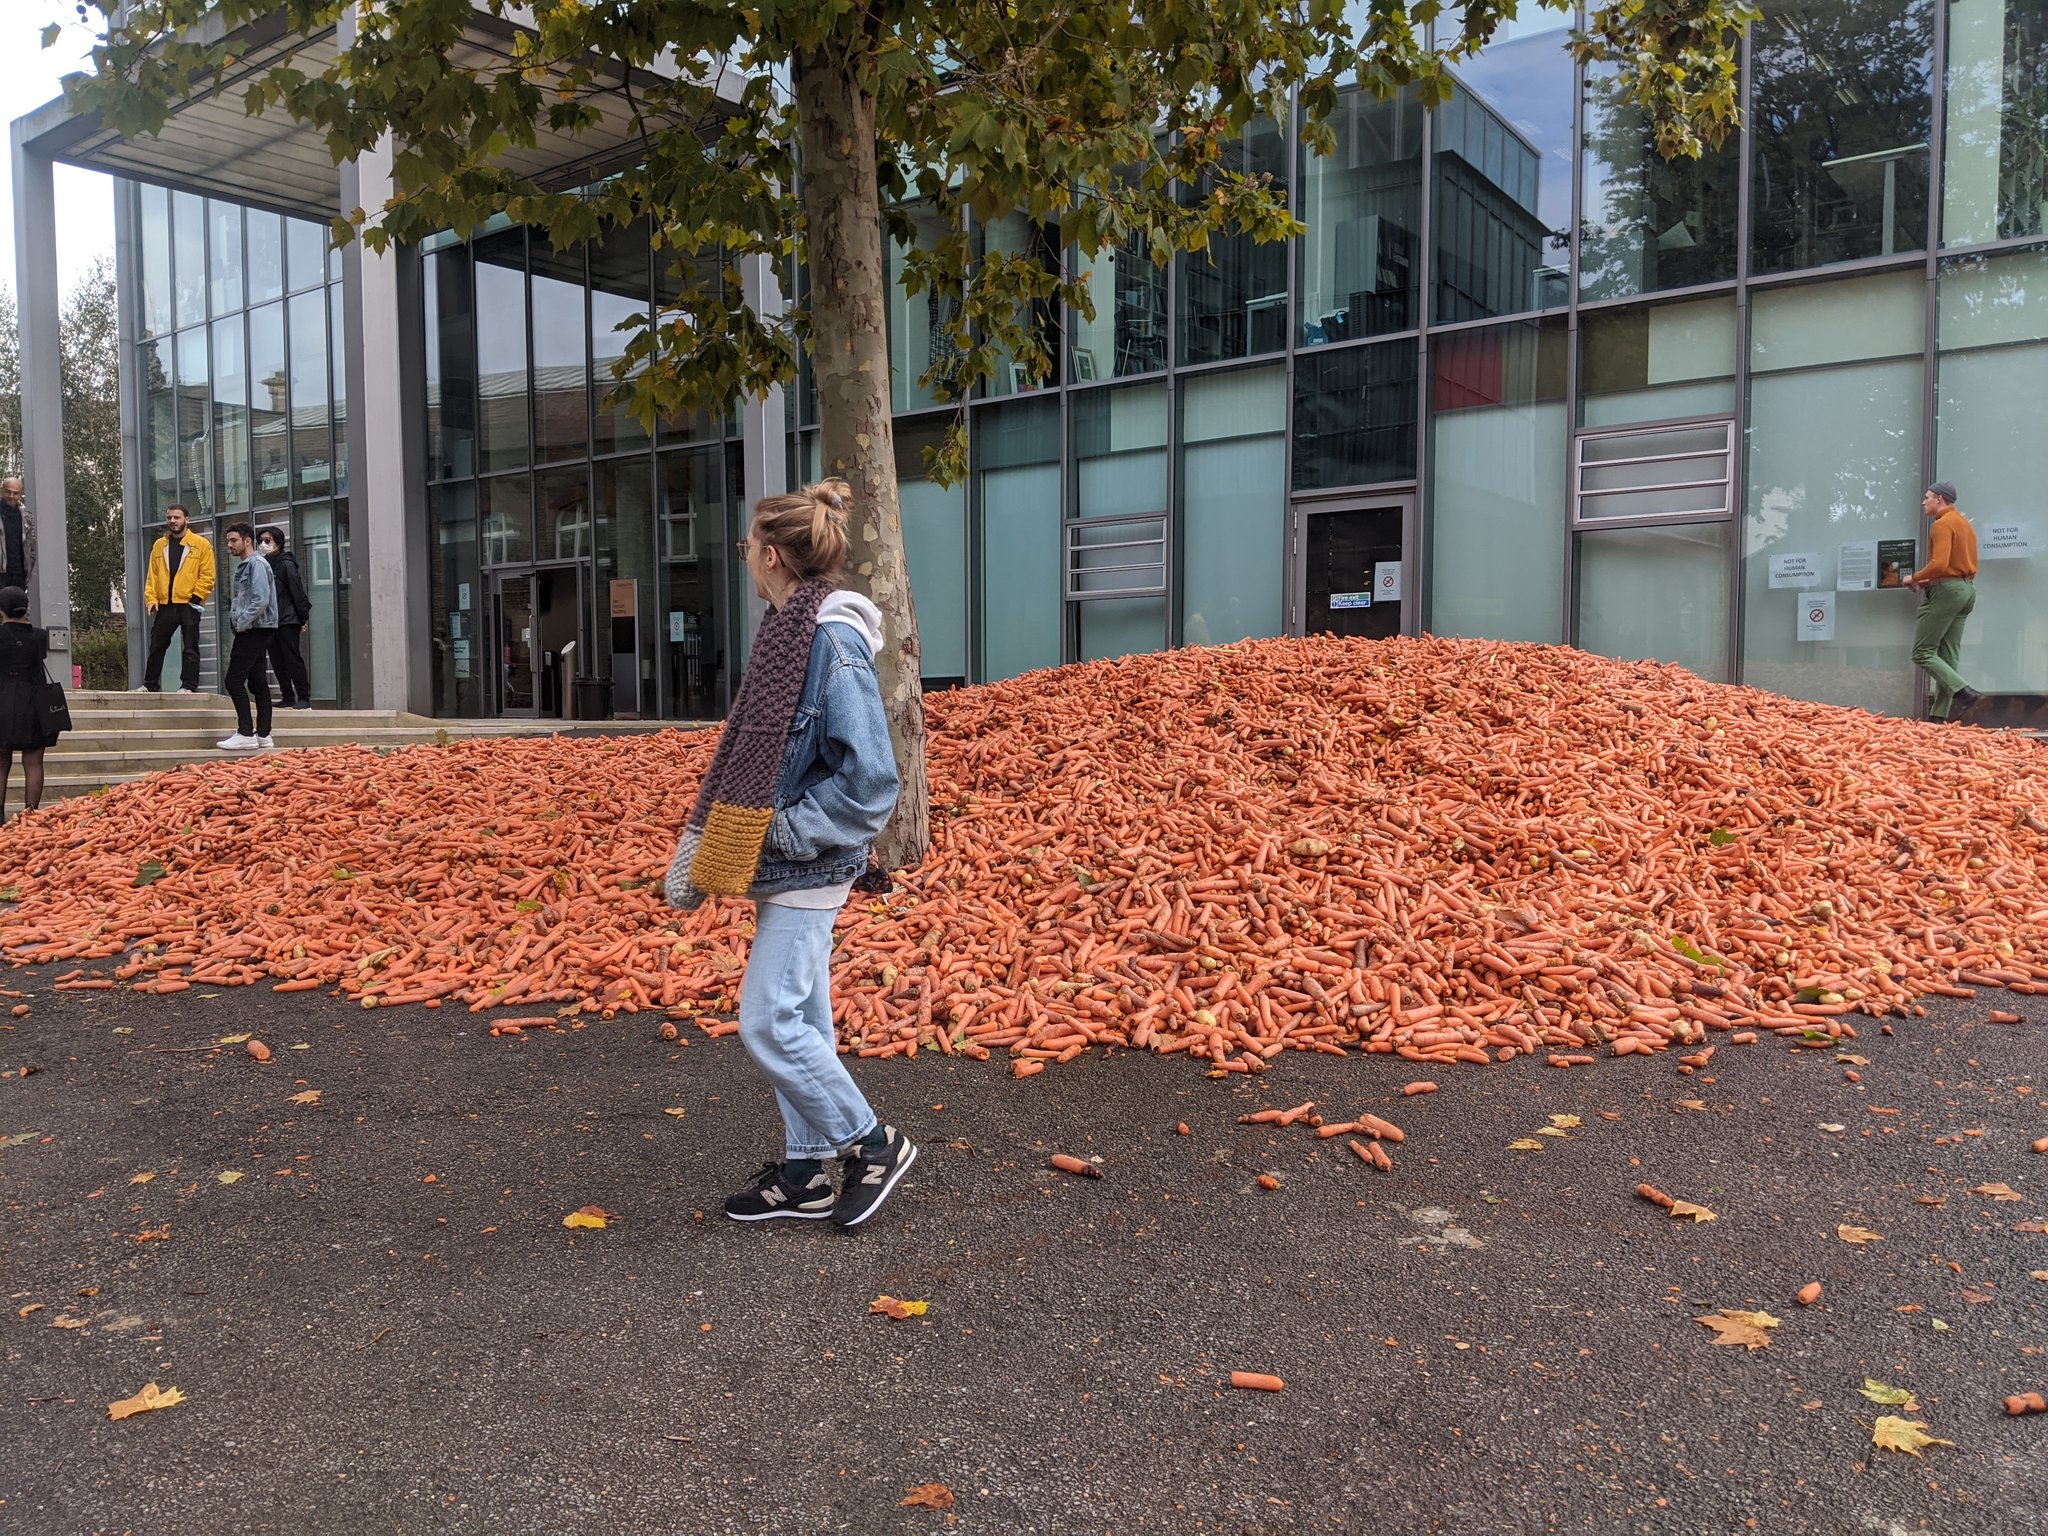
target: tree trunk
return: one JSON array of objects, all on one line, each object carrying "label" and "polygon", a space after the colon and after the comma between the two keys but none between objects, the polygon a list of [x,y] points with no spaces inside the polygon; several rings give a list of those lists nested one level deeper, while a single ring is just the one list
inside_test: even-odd
[{"label": "tree trunk", "polygon": [[929,824],[919,640],[903,542],[891,420],[891,378],[886,329],[887,289],[876,166],[875,101],[843,61],[819,54],[804,54],[796,62],[796,97],[801,127],[802,190],[811,281],[811,349],[822,431],[822,465],[851,484],[853,499],[849,525],[853,586],[869,595],[883,615],[885,640],[876,665],[902,787],[896,814],[877,843],[877,860],[885,871],[916,866],[929,846]]}]

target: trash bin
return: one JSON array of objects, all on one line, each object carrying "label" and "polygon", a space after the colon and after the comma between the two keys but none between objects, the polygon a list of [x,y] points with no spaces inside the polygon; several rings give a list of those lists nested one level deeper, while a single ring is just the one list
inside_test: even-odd
[{"label": "trash bin", "polygon": [[613,710],[613,689],[610,679],[579,677],[574,681],[575,719],[592,721],[610,720]]}]

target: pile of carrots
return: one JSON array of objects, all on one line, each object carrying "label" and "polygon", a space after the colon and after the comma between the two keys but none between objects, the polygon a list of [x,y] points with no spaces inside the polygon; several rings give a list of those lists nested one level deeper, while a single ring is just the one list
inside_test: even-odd
[{"label": "pile of carrots", "polygon": [[[933,848],[883,899],[855,897],[840,921],[833,983],[843,1046],[867,1056],[1007,1053],[1024,1075],[1102,1045],[1186,1053],[1221,1071],[1256,1071],[1281,1049],[1384,1052],[1432,1064],[1696,1048],[1718,1031],[1774,1031],[1826,1044],[1930,994],[2048,990],[2048,749],[2024,739],[1875,717],[1561,649],[1475,641],[1307,639],[1184,650],[1046,672],[929,698]],[[366,1005],[463,1008],[503,1027],[650,1011],[728,1033],[751,930],[750,905],[724,901],[684,916],[664,907],[660,881],[713,744],[710,732],[601,739],[504,739],[405,749],[286,752],[183,770],[25,816],[0,847],[0,948],[17,964],[71,963],[58,987],[337,989]]]}]

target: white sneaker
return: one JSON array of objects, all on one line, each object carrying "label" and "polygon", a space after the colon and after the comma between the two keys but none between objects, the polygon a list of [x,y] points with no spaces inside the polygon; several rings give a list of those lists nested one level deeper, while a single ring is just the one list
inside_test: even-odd
[{"label": "white sneaker", "polygon": [[255,738],[256,747],[260,750],[275,750],[277,745],[272,735],[262,735]]},{"label": "white sneaker", "polygon": [[242,734],[239,731],[216,743],[221,750],[252,750],[260,747],[261,739],[255,736]]}]

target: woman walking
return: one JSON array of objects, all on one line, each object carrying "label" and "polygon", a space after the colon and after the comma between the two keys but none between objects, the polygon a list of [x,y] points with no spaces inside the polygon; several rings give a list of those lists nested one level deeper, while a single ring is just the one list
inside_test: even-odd
[{"label": "woman walking", "polygon": [[28,598],[24,590],[11,586],[0,590],[0,821],[4,816],[16,752],[21,754],[24,771],[24,809],[39,809],[44,785],[44,751],[58,739],[40,715],[38,693],[46,678],[44,663],[49,650],[49,632],[28,623]]},{"label": "woman walking", "polygon": [[[829,1218],[856,1227],[878,1210],[916,1159],[916,1147],[874,1113],[837,1053],[829,987],[833,924],[896,802],[899,784],[873,661],[882,641],[881,614],[865,597],[835,589],[847,558],[848,486],[830,479],[796,494],[768,497],[754,507],[749,535],[736,546],[759,596],[771,606],[753,643],[744,678],[667,876],[668,901],[687,911],[714,895],[751,897],[756,904],[755,934],[739,997],[740,1037],[774,1090],[786,1130],[785,1157],[765,1164],[749,1188],[726,1199],[724,1212],[735,1221]],[[823,1164],[843,1157],[843,1179],[836,1190]]]}]

